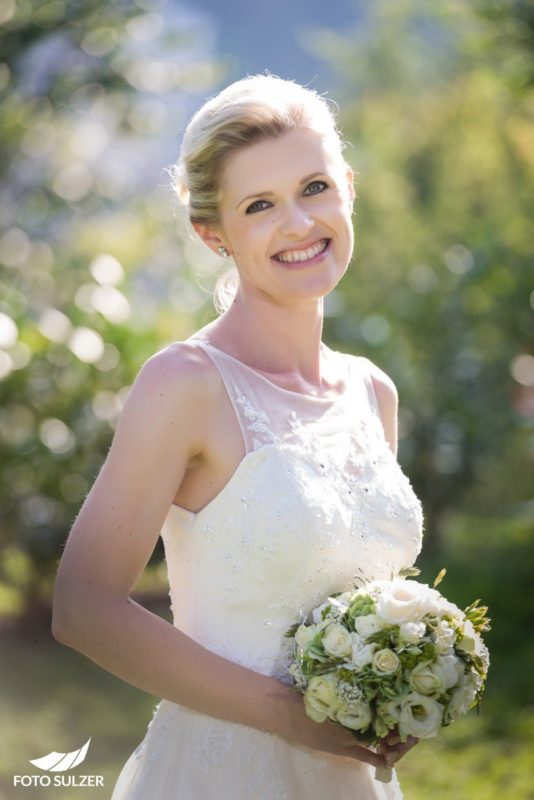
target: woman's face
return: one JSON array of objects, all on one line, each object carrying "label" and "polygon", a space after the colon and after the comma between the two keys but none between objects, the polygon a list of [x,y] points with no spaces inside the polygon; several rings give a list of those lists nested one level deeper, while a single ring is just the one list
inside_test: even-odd
[{"label": "woman's face", "polygon": [[221,178],[220,225],[218,231],[223,243],[233,256],[245,289],[264,292],[282,302],[317,298],[325,295],[335,287],[347,269],[353,250],[352,206],[354,195],[352,172],[324,134],[308,129],[298,129],[277,137],[264,140],[234,152],[227,160]]}]

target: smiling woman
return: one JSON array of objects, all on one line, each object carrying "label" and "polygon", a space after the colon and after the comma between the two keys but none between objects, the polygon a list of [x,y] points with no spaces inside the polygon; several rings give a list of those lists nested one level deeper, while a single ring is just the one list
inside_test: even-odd
[{"label": "smiling woman", "polygon": [[[327,99],[295,83],[271,76],[257,75],[234,83],[207,102],[192,118],[185,133],[178,162],[170,168],[173,188],[186,208],[192,225],[204,241],[216,252],[233,257],[236,266],[228,268],[219,278],[214,293],[214,305],[220,315],[227,310],[235,296],[240,280],[246,279],[240,267],[250,264],[250,252],[237,251],[232,242],[232,231],[245,232],[260,245],[266,231],[274,232],[282,213],[288,218],[277,232],[281,246],[263,255],[290,264],[310,261],[309,267],[325,259],[312,260],[318,253],[304,257],[305,251],[326,239],[329,250],[332,237],[327,233],[310,236],[318,227],[311,215],[327,211],[336,200],[344,200],[345,243],[339,255],[346,269],[353,248],[351,216],[355,196],[352,171],[342,155],[346,144],[341,137],[332,108]],[[245,216],[259,215],[260,219],[244,221]]]},{"label": "smiling woman", "polygon": [[[321,132],[306,128],[299,128],[251,144],[228,155],[220,176],[221,195],[217,222],[211,224],[194,222],[195,229],[207,245],[215,249],[222,246],[234,256],[240,283],[259,296],[275,295],[279,302],[310,299],[327,294],[335,287],[346,271],[353,250],[352,205],[352,173]],[[321,181],[309,175],[322,175]],[[251,203],[249,197],[259,198]],[[260,192],[259,187],[269,187]]]},{"label": "smiling woman", "polygon": [[[332,350],[322,342],[323,298],[337,286],[348,268],[353,248],[353,178],[329,104],[313,91],[273,76],[253,76],[231,85],[205,103],[188,124],[173,179],[195,231],[211,250],[232,257],[238,278],[218,317],[184,341],[176,341],[147,360],[128,394],[105,462],[74,523],[61,560],[54,595],[53,631],[56,638],[135,686],[162,697],[146,735],[121,770],[111,800],[205,800],[267,798],[286,800],[398,800],[402,797],[395,773],[389,784],[378,782],[372,768],[395,763],[414,743],[400,743],[393,730],[378,750],[363,745],[337,717],[341,694],[321,725],[308,716],[288,670],[292,656],[285,632],[330,593],[348,591],[356,578],[386,578],[413,564],[422,544],[422,506],[396,460],[397,393],[392,380],[366,358]],[[173,625],[140,607],[130,595],[160,536],[164,540],[173,616]]]}]

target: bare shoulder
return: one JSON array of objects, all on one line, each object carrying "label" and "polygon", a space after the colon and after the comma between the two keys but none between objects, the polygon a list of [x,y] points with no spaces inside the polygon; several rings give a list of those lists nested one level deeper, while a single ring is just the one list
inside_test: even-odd
[{"label": "bare shoulder", "polygon": [[156,352],[143,363],[130,390],[122,416],[126,417],[143,418],[147,427],[157,427],[161,433],[167,427],[167,433],[181,438],[182,444],[189,443],[190,456],[201,449],[206,427],[206,419],[212,412],[220,392],[220,375],[207,355],[199,348],[187,342],[177,341]]},{"label": "bare shoulder", "polygon": [[76,608],[83,614],[83,599],[107,592],[111,595],[127,596],[147,564],[174,498],[183,480],[189,461],[205,449],[207,421],[212,413],[217,387],[216,375],[194,346],[184,343],[175,343],[157,352],[144,362],[128,394],[120,414],[109,451],[96,479],[73,524],[58,571],[54,600],[56,630],[76,632]]},{"label": "bare shoulder", "polygon": [[370,376],[377,400],[378,404],[385,437],[394,455],[397,456],[398,440],[398,407],[399,401],[397,388],[392,378],[383,370],[366,357],[361,357],[363,360]]},{"label": "bare shoulder", "polygon": [[148,358],[141,367],[136,382],[141,385],[141,390],[147,390],[153,392],[158,389],[189,395],[196,396],[203,395],[206,390],[213,389],[216,385],[216,371],[209,359],[199,348],[187,342],[177,341],[161,349]]},{"label": "bare shoulder", "polygon": [[398,392],[395,384],[393,380],[388,374],[369,359],[365,357],[365,361],[369,369],[374,389],[381,407],[397,406],[398,402]]}]

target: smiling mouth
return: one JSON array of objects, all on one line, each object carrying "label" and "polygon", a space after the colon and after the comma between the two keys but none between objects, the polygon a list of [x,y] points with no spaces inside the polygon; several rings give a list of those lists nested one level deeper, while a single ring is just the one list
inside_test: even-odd
[{"label": "smiling mouth", "polygon": [[325,251],[331,240],[327,238],[324,238],[319,240],[313,245],[303,250],[286,250],[273,256],[274,259],[283,263],[298,263],[310,260]]}]

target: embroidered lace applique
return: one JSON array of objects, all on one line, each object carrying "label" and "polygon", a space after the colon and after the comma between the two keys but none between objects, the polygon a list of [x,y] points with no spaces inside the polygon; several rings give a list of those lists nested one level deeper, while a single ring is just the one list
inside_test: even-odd
[{"label": "embroidered lace applique", "polygon": [[[292,800],[285,788],[285,783],[280,773],[280,766],[276,756],[274,740],[272,735],[258,731],[254,731],[245,744],[240,747],[239,761],[242,775],[248,775],[247,779],[243,786],[243,799],[252,798],[259,800]],[[250,771],[250,764],[254,764],[254,770]]]},{"label": "embroidered lace applique", "polygon": [[201,736],[196,742],[193,749],[195,767],[205,775],[208,775],[214,766],[222,764],[231,749],[234,738],[233,728],[217,718],[212,721],[208,722],[204,731]]},{"label": "embroidered lace applique", "polygon": [[240,391],[238,387],[234,385],[234,395],[237,403],[243,408],[243,412],[245,416],[250,422],[247,429],[257,433],[262,437],[263,441],[255,438],[253,440],[253,448],[258,449],[267,443],[280,443],[281,439],[273,431],[271,427],[271,421],[266,412],[262,411],[257,411],[252,405],[244,393]]}]

